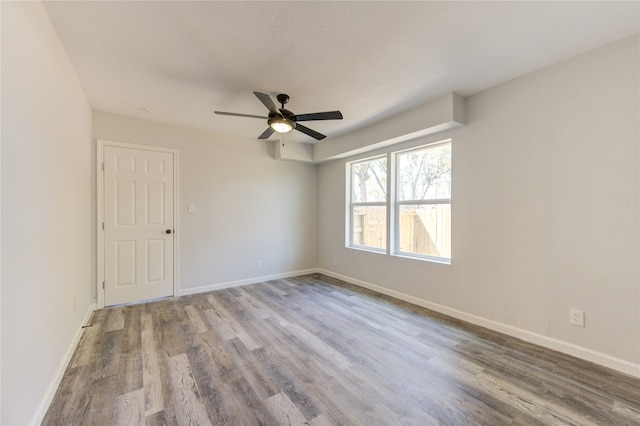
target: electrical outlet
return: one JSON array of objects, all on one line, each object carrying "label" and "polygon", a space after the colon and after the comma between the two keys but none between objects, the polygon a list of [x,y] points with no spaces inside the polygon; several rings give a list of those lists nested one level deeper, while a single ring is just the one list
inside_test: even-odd
[{"label": "electrical outlet", "polygon": [[262,260],[258,260],[257,263],[257,268],[262,268],[263,266],[263,262]]},{"label": "electrical outlet", "polygon": [[335,266],[337,265],[337,260],[336,258],[332,258],[332,265]]},{"label": "electrical outlet", "polygon": [[569,323],[578,326],[583,327],[585,326],[584,319],[584,311],[575,309],[570,309],[569,316]]}]

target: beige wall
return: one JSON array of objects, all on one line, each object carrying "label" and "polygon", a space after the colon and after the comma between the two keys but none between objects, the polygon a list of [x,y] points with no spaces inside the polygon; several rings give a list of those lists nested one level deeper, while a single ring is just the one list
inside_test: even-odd
[{"label": "beige wall", "polygon": [[[468,125],[418,141],[404,143],[402,148],[447,138],[453,139],[453,188],[452,265],[445,265],[399,258],[345,248],[345,159],[320,165],[318,191],[318,266],[332,273],[430,304],[469,320],[588,358],[640,375],[640,371],[639,130],[639,49],[637,35],[505,83],[466,99]],[[569,308],[585,310],[586,328],[581,328],[568,324]]]},{"label": "beige wall", "polygon": [[42,3],[24,2],[2,2],[2,166],[2,246],[1,373],[2,424],[11,425],[27,424],[38,420],[38,413],[42,412],[61,372],[91,304],[91,190],[91,109]]}]

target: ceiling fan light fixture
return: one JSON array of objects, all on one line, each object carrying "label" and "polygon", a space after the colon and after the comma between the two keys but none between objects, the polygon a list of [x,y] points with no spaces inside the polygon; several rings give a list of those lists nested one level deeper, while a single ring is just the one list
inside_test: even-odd
[{"label": "ceiling fan light fixture", "polygon": [[284,117],[275,117],[269,119],[268,122],[269,126],[274,130],[279,133],[285,133],[289,132],[295,128],[295,122],[291,120]]},{"label": "ceiling fan light fixture", "polygon": [[285,104],[289,101],[289,96],[285,94],[278,94],[277,99],[282,108],[277,108],[271,97],[266,94],[258,92],[252,92],[269,111],[268,117],[248,114],[243,114],[230,112],[214,111],[217,114],[230,116],[243,117],[262,119],[266,119],[269,127],[257,138],[264,140],[272,136],[275,131],[281,134],[290,132],[294,129],[311,137],[318,141],[327,137],[316,131],[298,123],[308,121],[333,120],[343,119],[341,111],[331,111],[311,113],[298,115],[284,108]]}]

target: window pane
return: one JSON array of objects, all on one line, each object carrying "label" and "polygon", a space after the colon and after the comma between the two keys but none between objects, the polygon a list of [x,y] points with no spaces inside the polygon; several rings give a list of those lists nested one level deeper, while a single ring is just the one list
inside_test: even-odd
[{"label": "window pane", "polygon": [[401,153],[397,155],[398,175],[398,200],[425,200],[451,198],[451,143]]},{"label": "window pane", "polygon": [[366,246],[374,248],[386,249],[386,206],[358,206],[353,208],[352,217],[352,245]]},{"label": "window pane", "polygon": [[447,258],[451,258],[451,243],[450,239],[451,219],[451,204],[431,204],[429,205],[401,205],[399,209],[399,248],[401,252],[412,253]]},{"label": "window pane", "polygon": [[386,157],[363,162],[352,164],[352,171],[351,175],[352,185],[352,202],[382,202],[386,201],[387,180],[387,163]]}]

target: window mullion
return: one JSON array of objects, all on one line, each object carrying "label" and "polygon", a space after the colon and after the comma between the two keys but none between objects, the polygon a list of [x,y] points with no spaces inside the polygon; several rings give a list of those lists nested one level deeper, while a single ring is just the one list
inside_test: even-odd
[{"label": "window mullion", "polygon": [[395,223],[394,225],[395,217],[394,209],[395,193],[395,166],[394,161],[395,159],[393,153],[388,153],[387,158],[387,219],[386,223],[387,227],[387,254],[395,253]]}]

